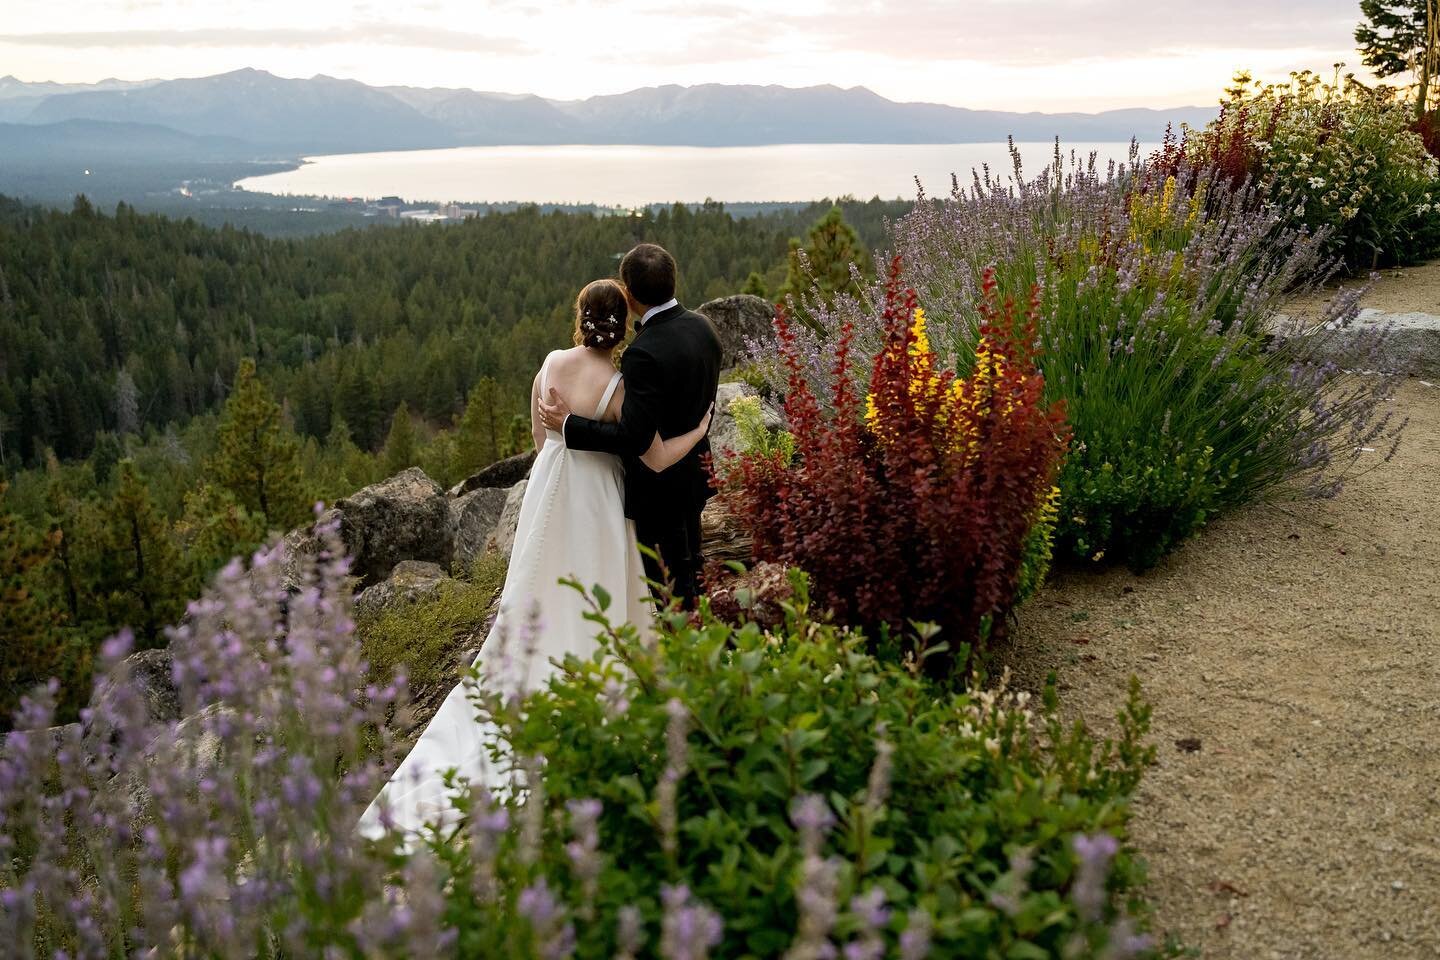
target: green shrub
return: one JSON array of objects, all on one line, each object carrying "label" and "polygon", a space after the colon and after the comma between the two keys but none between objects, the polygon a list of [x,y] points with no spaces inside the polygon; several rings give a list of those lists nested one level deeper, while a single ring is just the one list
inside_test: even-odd
[{"label": "green shrub", "polygon": [[[903,667],[868,656],[862,637],[811,619],[804,578],[796,572],[785,626],[769,635],[752,623],[735,628],[708,615],[670,615],[652,639],[592,616],[603,629],[603,649],[590,659],[567,658],[560,672],[519,706],[505,706],[499,696],[477,697],[481,713],[498,719],[531,786],[526,804],[467,795],[470,824],[432,842],[462,956],[654,956],[705,957],[833,956],[843,945],[847,956],[1097,956],[1110,944],[1118,958],[1143,951],[1126,908],[1140,878],[1140,866],[1111,836],[1124,836],[1131,796],[1154,752],[1141,744],[1150,716],[1135,690],[1119,718],[1119,739],[1098,742],[1080,726],[1067,730],[1054,715],[1053,689],[1042,706],[1007,690],[941,695],[920,677],[919,663]],[[690,953],[665,950],[681,928],[691,930]]]}]

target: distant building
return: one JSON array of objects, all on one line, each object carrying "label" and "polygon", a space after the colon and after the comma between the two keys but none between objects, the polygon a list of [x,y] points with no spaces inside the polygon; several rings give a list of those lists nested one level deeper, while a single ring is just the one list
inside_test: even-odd
[{"label": "distant building", "polygon": [[480,211],[474,208],[469,208],[463,207],[454,202],[440,206],[439,211],[446,219],[456,220],[460,220],[479,215]]},{"label": "distant building", "polygon": [[393,217],[399,217],[404,209],[405,203],[400,197],[390,196],[381,199],[374,204],[374,211],[379,215]]}]

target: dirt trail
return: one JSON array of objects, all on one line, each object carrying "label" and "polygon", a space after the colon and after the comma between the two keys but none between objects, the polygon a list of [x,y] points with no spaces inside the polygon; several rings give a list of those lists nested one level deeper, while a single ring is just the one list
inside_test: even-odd
[{"label": "dirt trail", "polygon": [[[1160,760],[1143,785],[1134,820],[1134,840],[1149,863],[1157,925],[1210,958],[1440,958],[1440,389],[1411,378],[1397,393],[1394,407],[1411,421],[1396,459],[1356,479],[1336,500],[1259,504],[1216,522],[1156,569],[1138,578],[1124,570],[1062,576],[1023,610],[1014,659],[1031,685],[1056,669],[1066,708],[1105,730],[1135,673],[1155,709],[1153,734]],[[1377,306],[1398,309],[1404,296],[1383,290]]]},{"label": "dirt trail", "polygon": [[[1440,314],[1440,260],[1409,267],[1382,270],[1378,279],[1364,297],[1362,305],[1392,313],[1406,313],[1417,312]],[[1307,312],[1315,311],[1339,284],[1334,284],[1318,294],[1296,300],[1291,306]],[[1346,279],[1344,286],[1354,287],[1358,281]]]}]

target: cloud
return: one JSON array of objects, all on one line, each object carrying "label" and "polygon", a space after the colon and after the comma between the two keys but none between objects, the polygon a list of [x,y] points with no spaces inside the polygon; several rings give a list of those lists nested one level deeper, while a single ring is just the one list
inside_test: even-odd
[{"label": "cloud", "polygon": [[505,55],[527,55],[535,52],[532,46],[516,38],[411,24],[374,22],[330,28],[270,29],[226,28],[174,29],[135,29],[104,31],[64,31],[11,34],[0,34],[0,43],[28,46],[63,48],[300,48],[343,45],[372,45]]},{"label": "cloud", "polygon": [[756,7],[746,3],[703,0],[697,3],[650,1],[642,16],[686,22],[704,21],[706,32],[738,37],[758,31],[770,47],[800,48],[816,52],[873,55],[901,61],[968,60],[1010,65],[1037,65],[1084,61],[1100,57],[1129,58],[1206,49],[1329,49],[1348,44],[1360,14],[1353,0],[1156,0],[1143,4],[1108,0],[826,0],[813,3]]}]

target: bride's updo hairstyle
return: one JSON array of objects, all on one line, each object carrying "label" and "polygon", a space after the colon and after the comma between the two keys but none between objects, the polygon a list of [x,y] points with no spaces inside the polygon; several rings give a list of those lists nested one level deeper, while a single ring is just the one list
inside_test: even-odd
[{"label": "bride's updo hairstyle", "polygon": [[584,287],[577,298],[574,340],[575,345],[614,352],[624,340],[627,334],[629,310],[623,289],[614,279],[599,279]]}]

